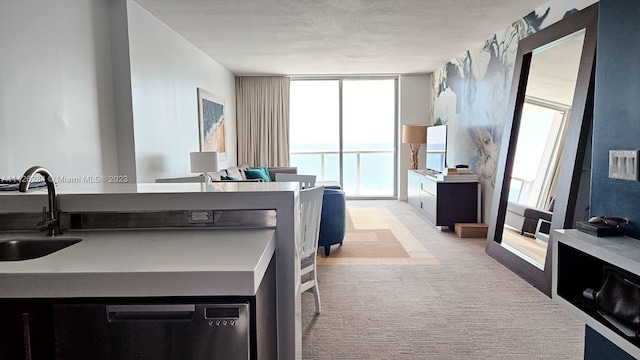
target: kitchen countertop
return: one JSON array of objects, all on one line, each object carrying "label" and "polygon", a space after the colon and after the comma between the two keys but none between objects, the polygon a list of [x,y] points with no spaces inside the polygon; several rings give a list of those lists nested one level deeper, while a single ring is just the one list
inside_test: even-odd
[{"label": "kitchen countertop", "polygon": [[[276,210],[275,248],[277,252],[276,261],[278,309],[278,358],[287,359],[302,358],[301,298],[298,288],[300,280],[299,267],[299,257],[296,250],[296,210],[299,205],[299,184],[290,182],[242,183],[172,183],[120,184],[98,183],[73,183],[74,178],[58,182],[58,206],[60,211],[70,213],[95,212],[132,212],[190,210]],[[24,274],[1,271],[9,265],[0,264],[0,296],[18,297],[31,296],[41,297],[64,293],[70,296],[120,296],[125,293],[129,296],[168,296],[172,293],[179,295],[214,295],[238,290],[236,284],[231,284],[231,277],[219,275],[217,283],[208,270],[183,272],[179,269],[163,273],[162,280],[158,281],[158,273],[135,272],[134,280],[129,280],[131,273],[97,273],[91,270],[87,273],[76,273],[72,276],[55,273],[35,275],[24,270]],[[30,189],[28,193],[0,192],[0,213],[40,213],[43,206],[47,205],[47,192],[44,188]],[[110,252],[110,256],[115,259],[123,255],[126,250]],[[230,256],[246,252],[245,247]],[[75,244],[59,253],[72,249],[81,244]],[[59,285],[49,279],[66,281]],[[214,291],[213,287],[221,288],[225,291]],[[54,286],[60,287],[63,291],[55,290]],[[183,250],[180,246],[175,250]]]},{"label": "kitchen countertop", "polygon": [[[82,241],[46,256],[29,260],[0,262],[0,298],[30,298],[183,296],[255,295],[276,248],[275,229],[212,230],[208,229],[170,229],[146,230],[68,231],[60,237],[81,237]],[[8,238],[41,237],[43,234],[27,233],[0,233],[0,242]]]},{"label": "kitchen countertop", "polygon": [[[298,188],[297,183],[283,182],[232,182],[228,183],[152,183],[130,184],[107,184],[103,183],[91,184],[62,183],[57,185],[58,203],[59,210],[63,212],[124,211],[185,210],[210,208],[213,202],[228,201],[230,205],[224,205],[229,209],[246,209],[247,203],[259,196],[271,203],[276,202],[276,198],[286,193],[293,194]],[[25,193],[4,191],[0,193],[0,213],[33,212],[40,212],[43,206],[47,204],[47,187],[31,189]]]}]

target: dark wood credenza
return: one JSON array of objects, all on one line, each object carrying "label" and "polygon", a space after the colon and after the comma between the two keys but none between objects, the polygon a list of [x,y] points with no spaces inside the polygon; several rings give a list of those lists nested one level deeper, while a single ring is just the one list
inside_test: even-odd
[{"label": "dark wood credenza", "polygon": [[477,176],[461,175],[455,175],[459,178],[445,177],[438,177],[429,175],[423,170],[408,170],[408,202],[415,210],[419,214],[436,226],[446,226],[453,229],[455,223],[477,223],[479,219],[479,189]]}]

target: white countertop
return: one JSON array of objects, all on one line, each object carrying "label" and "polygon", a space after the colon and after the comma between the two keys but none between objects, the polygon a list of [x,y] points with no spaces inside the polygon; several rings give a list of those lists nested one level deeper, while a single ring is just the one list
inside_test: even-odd
[{"label": "white countertop", "polygon": [[[228,183],[152,183],[128,184],[88,183],[65,183],[57,185],[58,203],[59,210],[64,212],[101,211],[141,211],[207,209],[217,202],[224,201],[226,209],[248,209],[247,205],[259,197],[269,203],[274,203],[276,198],[286,193],[293,197],[293,193],[298,189],[297,183],[287,182],[230,182]],[[0,192],[0,213],[35,212],[40,212],[43,206],[47,204],[47,188],[31,188],[26,194],[15,191],[6,191]]]},{"label": "white countertop", "polygon": [[[240,295],[254,296],[276,248],[275,230],[268,229],[215,230],[207,229],[164,229],[160,230],[123,230],[67,232],[60,237],[81,237],[83,241],[41,258],[21,261],[0,262],[0,298],[84,297],[195,296]],[[36,236],[41,238],[42,234],[4,233],[0,235],[0,242],[8,238]]]},{"label": "white countertop", "polygon": [[[296,188],[295,183],[287,182],[217,182],[213,183],[57,183],[56,187],[58,194],[121,194],[180,193],[232,192],[279,191],[284,191]],[[0,192],[0,196],[39,194],[47,194],[47,187],[31,188],[27,193],[21,193],[17,191],[4,191]]]}]

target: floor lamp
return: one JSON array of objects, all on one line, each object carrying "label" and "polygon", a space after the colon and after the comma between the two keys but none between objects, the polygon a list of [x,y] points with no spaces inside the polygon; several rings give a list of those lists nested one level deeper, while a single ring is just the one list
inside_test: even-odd
[{"label": "floor lamp", "polygon": [[426,133],[427,125],[403,125],[402,138],[402,143],[408,143],[411,151],[411,160],[410,169],[414,170],[418,168],[418,157],[420,145],[426,143]]}]

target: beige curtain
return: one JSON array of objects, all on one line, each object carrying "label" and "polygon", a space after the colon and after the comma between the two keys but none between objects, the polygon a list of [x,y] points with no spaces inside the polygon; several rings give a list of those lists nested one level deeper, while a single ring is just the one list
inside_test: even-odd
[{"label": "beige curtain", "polygon": [[289,166],[289,107],[290,79],[286,77],[236,77],[236,92],[238,151],[238,164],[246,163],[252,166]]}]

